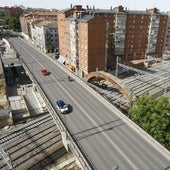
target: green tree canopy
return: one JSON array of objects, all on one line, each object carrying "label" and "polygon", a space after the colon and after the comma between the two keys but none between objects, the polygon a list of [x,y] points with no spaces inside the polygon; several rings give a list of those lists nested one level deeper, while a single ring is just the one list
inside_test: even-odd
[{"label": "green tree canopy", "polygon": [[47,45],[47,47],[46,47],[48,52],[54,52],[55,47],[52,45]]},{"label": "green tree canopy", "polygon": [[0,12],[0,18],[4,18],[4,12]]},{"label": "green tree canopy", "polygon": [[5,18],[5,22],[8,26],[10,30],[11,29],[16,30],[21,29],[20,22],[18,18],[16,17],[12,17],[10,18]]},{"label": "green tree canopy", "polygon": [[170,103],[167,97],[162,97],[155,99],[146,94],[143,94],[136,100],[134,105],[133,106],[129,111],[129,115],[131,119],[135,122],[142,128],[151,135],[159,142],[163,145],[168,149],[170,150]]}]

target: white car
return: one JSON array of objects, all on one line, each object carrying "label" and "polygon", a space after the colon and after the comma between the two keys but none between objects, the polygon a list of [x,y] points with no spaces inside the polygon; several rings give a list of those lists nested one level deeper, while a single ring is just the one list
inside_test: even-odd
[{"label": "white car", "polygon": [[62,100],[57,100],[56,102],[56,106],[58,109],[59,111],[60,109],[61,113],[68,113],[69,111],[69,105],[64,103],[64,101]]}]

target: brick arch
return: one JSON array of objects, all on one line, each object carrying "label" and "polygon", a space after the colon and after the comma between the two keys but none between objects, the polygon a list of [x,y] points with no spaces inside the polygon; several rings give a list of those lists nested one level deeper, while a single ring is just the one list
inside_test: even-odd
[{"label": "brick arch", "polygon": [[130,100],[130,94],[124,83],[119,79],[116,77],[106,72],[100,71],[96,71],[98,72],[91,72],[83,78],[85,81],[89,81],[90,79],[98,77],[98,79],[103,79],[109,82],[114,85],[114,87],[120,91],[124,97],[125,99]]}]

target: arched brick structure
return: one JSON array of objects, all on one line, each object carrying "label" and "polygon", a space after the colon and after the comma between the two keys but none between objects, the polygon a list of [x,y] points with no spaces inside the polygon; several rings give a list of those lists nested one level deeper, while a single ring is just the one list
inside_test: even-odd
[{"label": "arched brick structure", "polygon": [[83,79],[86,81],[91,80],[89,79],[98,77],[99,79],[103,79],[109,82],[114,85],[114,87],[118,89],[121,92],[125,99],[130,100],[130,94],[128,90],[122,81],[116,77],[106,72],[100,71],[96,71],[98,72],[92,72],[85,76]]}]

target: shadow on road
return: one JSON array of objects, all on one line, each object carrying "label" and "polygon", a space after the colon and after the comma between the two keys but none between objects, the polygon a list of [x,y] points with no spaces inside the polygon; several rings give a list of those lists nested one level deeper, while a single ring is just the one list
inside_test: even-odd
[{"label": "shadow on road", "polygon": [[106,123],[99,126],[94,127],[77,133],[75,135],[76,140],[81,140],[88,137],[101,133],[105,131],[113,130],[115,128],[123,125],[125,124],[127,124],[120,119],[117,119],[117,120]]}]

